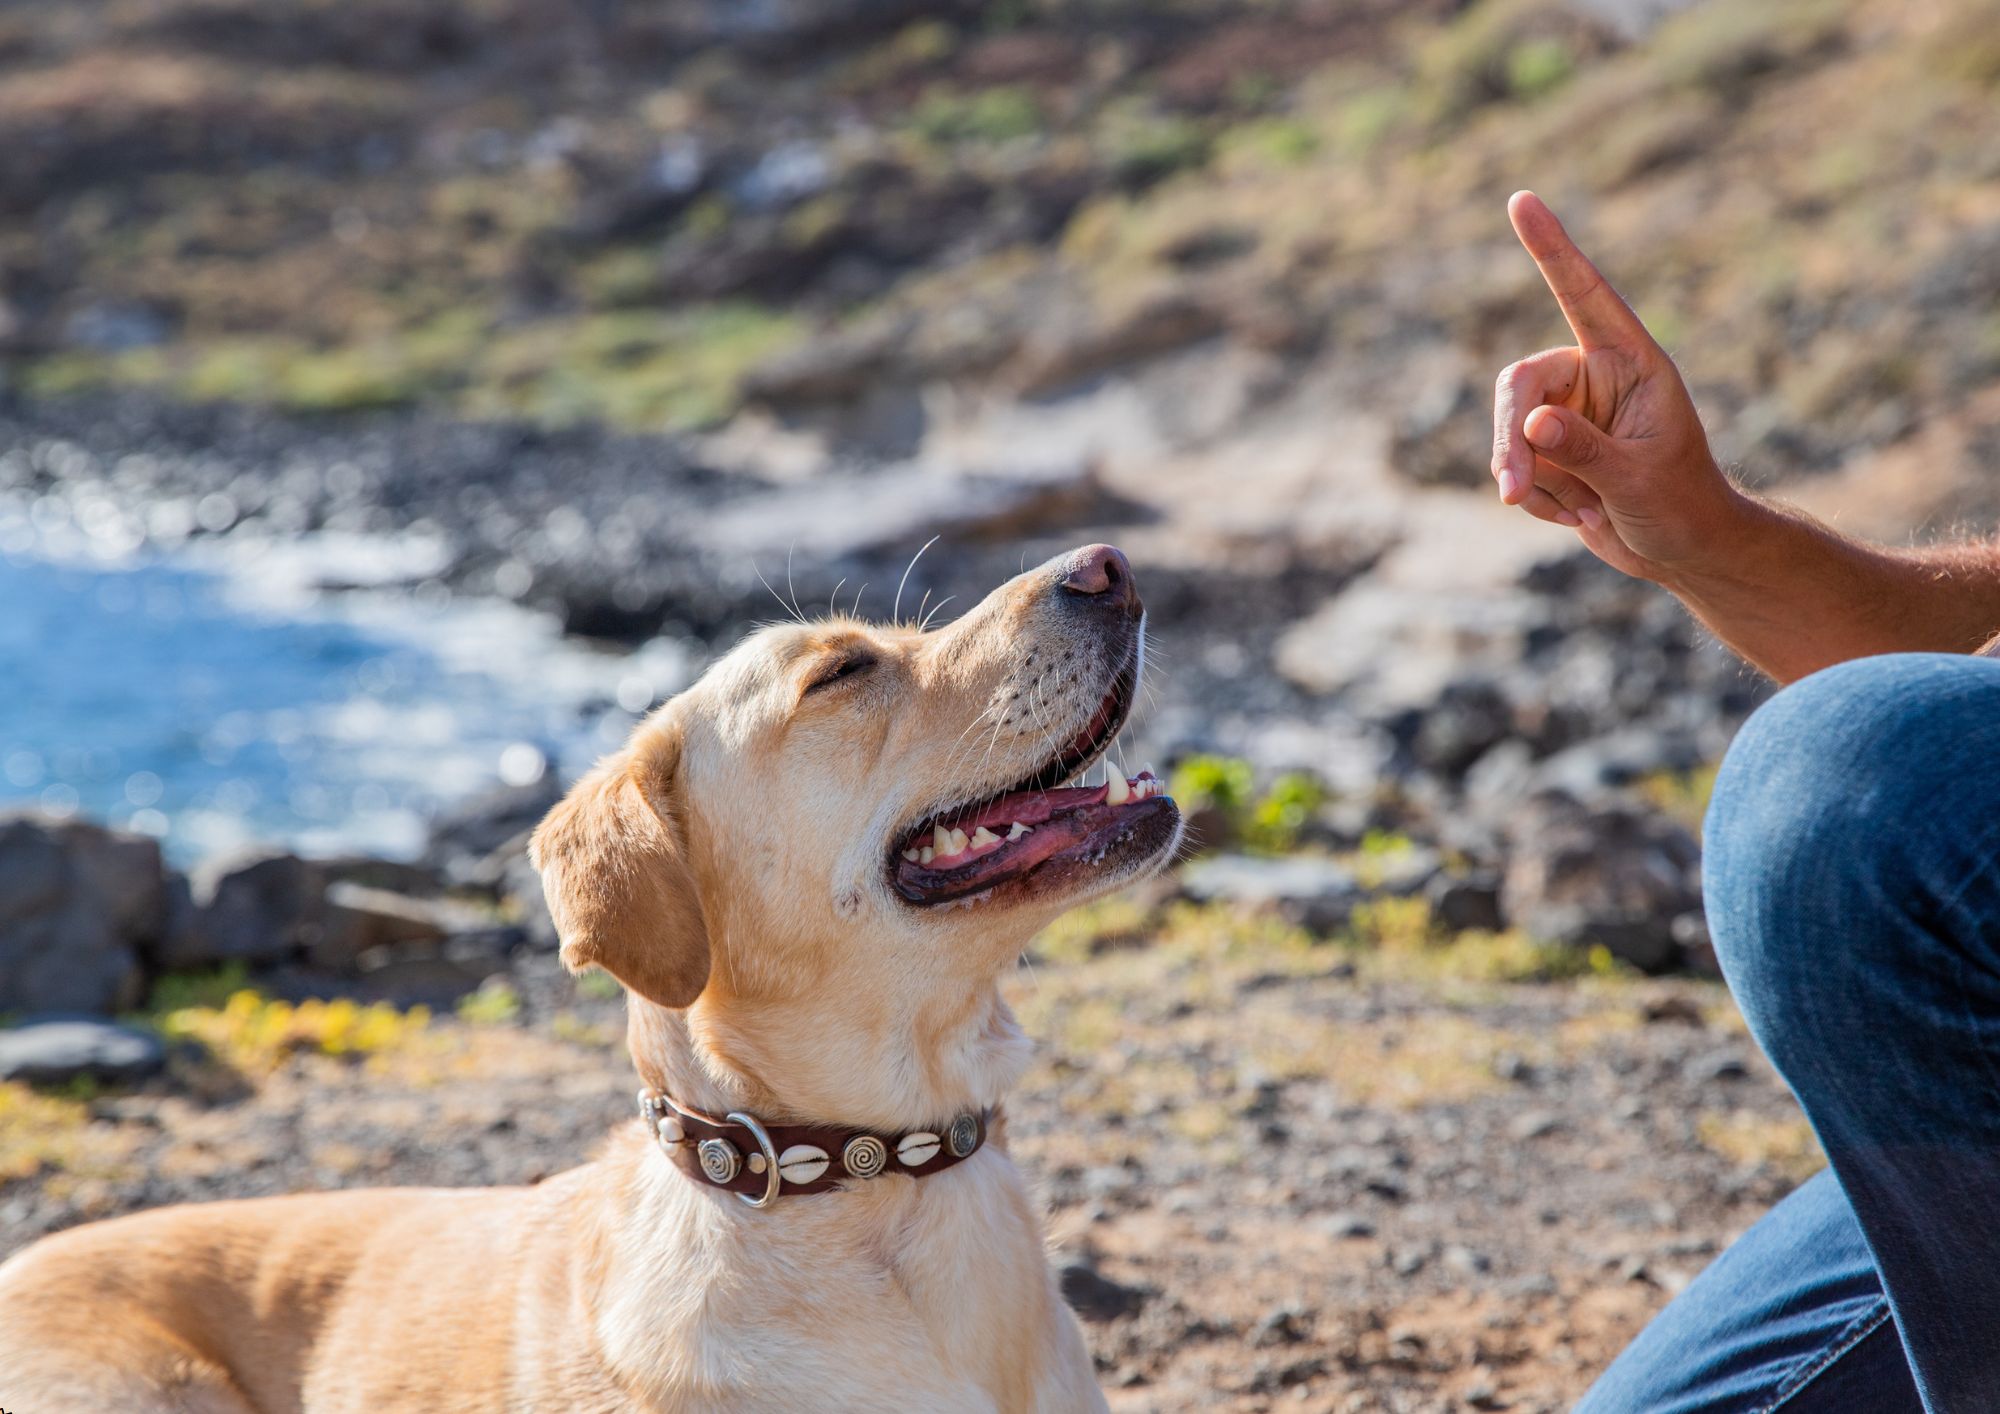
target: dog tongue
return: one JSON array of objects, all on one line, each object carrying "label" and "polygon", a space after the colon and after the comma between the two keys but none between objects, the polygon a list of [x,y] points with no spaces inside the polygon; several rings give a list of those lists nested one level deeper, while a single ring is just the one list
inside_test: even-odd
[{"label": "dog tongue", "polygon": [[1055,814],[1085,806],[1101,804],[1107,798],[1108,784],[1093,786],[1018,792],[998,798],[980,809],[977,813],[954,823],[968,833],[982,826],[1004,836],[1009,825],[1016,822],[1033,827],[1043,824]]}]

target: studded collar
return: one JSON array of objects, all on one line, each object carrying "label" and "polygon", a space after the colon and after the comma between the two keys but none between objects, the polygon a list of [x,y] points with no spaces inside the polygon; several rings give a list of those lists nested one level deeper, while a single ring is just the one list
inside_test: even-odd
[{"label": "studded collar", "polygon": [[889,1172],[924,1177],[962,1162],[986,1143],[993,1110],[961,1113],[938,1131],[917,1130],[894,1134],[826,1126],[767,1126],[750,1114],[735,1111],[720,1120],[680,1105],[658,1090],[646,1089],[637,1096],[642,1119],[667,1155],[694,1181],[736,1193],[747,1205],[762,1208],[781,1195],[825,1193],[844,1181],[873,1179]]}]

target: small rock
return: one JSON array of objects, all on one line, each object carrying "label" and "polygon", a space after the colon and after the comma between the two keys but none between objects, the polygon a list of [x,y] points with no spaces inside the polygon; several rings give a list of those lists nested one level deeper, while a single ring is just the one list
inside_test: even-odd
[{"label": "small rock", "polygon": [[1328,1235],[1338,1239],[1364,1239],[1374,1236],[1377,1230],[1376,1225],[1364,1216],[1349,1212],[1341,1212],[1327,1218],[1322,1226]]},{"label": "small rock", "polygon": [[1468,1407],[1479,1410],[1495,1410],[1505,1408],[1505,1402],[1501,1399],[1496,1385],[1492,1381],[1483,1379],[1474,1382],[1465,1389],[1463,1397]]},{"label": "small rock", "polygon": [[157,1073],[165,1063],[165,1049],[156,1034],[119,1024],[84,1017],[33,1017],[0,1034],[0,1080],[15,1080],[38,1085],[58,1084],[84,1077],[109,1083],[131,1083]]},{"label": "small rock", "polygon": [[1392,726],[1400,737],[1406,734],[1409,753],[1421,767],[1456,781],[1487,751],[1514,732],[1514,707],[1502,687],[1482,677],[1467,677],[1448,682],[1432,703]]},{"label": "small rock", "polygon": [[1294,1344],[1306,1339],[1309,1333],[1309,1313],[1296,1306],[1282,1306],[1267,1312],[1254,1326],[1250,1335],[1250,1344],[1255,1348]]},{"label": "small rock", "polygon": [[1491,1269],[1490,1259],[1483,1254],[1463,1245],[1452,1245],[1445,1248],[1441,1256],[1444,1265],[1459,1276],[1468,1277],[1480,1275]]},{"label": "small rock", "polygon": [[1524,1142],[1547,1136],[1560,1128],[1562,1123],[1558,1115],[1546,1110],[1532,1110],[1515,1117],[1508,1125],[1509,1136],[1517,1141]]},{"label": "small rock", "polygon": [[1083,1262],[1073,1262],[1061,1268],[1059,1275],[1060,1288],[1065,1301],[1085,1320],[1103,1322],[1138,1314],[1153,1294],[1146,1289],[1123,1285],[1102,1275],[1092,1266]]},{"label": "small rock", "polygon": [[1692,1058],[1683,1065],[1683,1074],[1692,1082],[1702,1084],[1724,1081],[1738,1081],[1748,1078],[1750,1071],[1745,1061],[1738,1055],[1723,1050]]},{"label": "small rock", "polygon": [[1225,902],[1248,908],[1268,908],[1292,921],[1315,932],[1334,932],[1346,923],[1362,894],[1352,874],[1334,861],[1306,855],[1277,858],[1224,854],[1197,859],[1183,869],[1180,882],[1184,894],[1199,902]]},{"label": "small rock", "polygon": [[1706,1027],[1706,1018],[1699,1004],[1689,997],[1676,994],[1649,1000],[1642,1006],[1642,1015],[1648,1023],[1676,1023],[1698,1028]]},{"label": "small rock", "polygon": [[1431,878],[1424,891],[1433,916],[1440,926],[1453,931],[1499,931],[1505,926],[1501,905],[1501,877],[1496,871],[1482,870],[1462,875],[1437,874]]}]

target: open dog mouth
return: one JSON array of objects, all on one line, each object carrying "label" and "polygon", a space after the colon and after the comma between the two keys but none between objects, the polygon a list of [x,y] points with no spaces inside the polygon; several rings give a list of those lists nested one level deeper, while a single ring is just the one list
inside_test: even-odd
[{"label": "open dog mouth", "polygon": [[1137,684],[1138,654],[1119,671],[1095,714],[1078,735],[1029,777],[999,793],[961,801],[931,815],[898,839],[888,862],[897,894],[912,904],[938,904],[985,894],[1007,884],[1026,886],[1060,871],[1065,876],[1115,858],[1134,859],[1164,846],[1178,822],[1178,808],[1149,771],[1132,778],[1113,768],[1102,785],[1062,786],[1084,772],[1108,749],[1128,720]]}]

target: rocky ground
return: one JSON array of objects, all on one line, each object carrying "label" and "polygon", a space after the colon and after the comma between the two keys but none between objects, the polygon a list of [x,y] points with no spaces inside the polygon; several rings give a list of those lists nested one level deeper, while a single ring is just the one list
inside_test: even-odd
[{"label": "rocky ground", "polygon": [[[1043,1054],[1011,1111],[1015,1149],[1047,1199],[1066,1284],[1118,1410],[1561,1410],[1645,1318],[1816,1161],[1809,1135],[1714,983],[1622,979],[1534,981],[1535,959],[1387,934],[1368,942],[1324,942],[1228,911],[1170,911],[1134,939],[1125,905],[1106,905],[1053,933],[1009,987]],[[181,1036],[165,1073],[130,1088],[41,1092],[0,1085],[0,1254],[69,1223],[167,1202],[365,1184],[530,1182],[584,1158],[630,1105],[619,1003],[605,987],[577,987],[543,957],[452,1014],[404,1025],[362,1025],[185,995],[169,1030]]]}]

